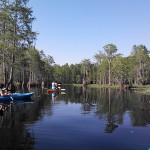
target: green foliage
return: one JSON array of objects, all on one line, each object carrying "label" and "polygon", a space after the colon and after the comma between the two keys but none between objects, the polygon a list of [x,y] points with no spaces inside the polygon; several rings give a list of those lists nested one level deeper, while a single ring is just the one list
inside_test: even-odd
[{"label": "green foliage", "polygon": [[70,65],[67,63],[61,66],[56,64],[52,55],[46,56],[43,50],[39,50],[35,48],[34,43],[36,39],[37,33],[32,30],[32,24],[35,19],[32,15],[32,8],[27,7],[28,0],[15,0],[11,1],[7,0],[0,0],[0,60],[1,58],[0,67],[0,80],[5,83],[10,82],[16,81],[25,83],[29,82],[38,84],[42,81],[49,83],[53,81],[65,83],[75,83],[82,84],[97,83],[103,85],[107,85],[111,83],[120,84],[150,84],[150,65],[149,50],[143,45],[134,45],[131,55],[127,57],[123,57],[121,54],[116,54],[117,50],[117,46],[113,44],[108,44],[103,47],[105,53],[98,51],[94,56],[96,63],[92,63],[89,59],[84,59],[78,64],[72,64]]},{"label": "green foliage", "polygon": [[112,44],[108,44],[103,47],[107,55],[107,57],[110,57],[108,58],[113,57],[114,53],[118,52],[117,51],[117,49],[116,45],[115,45],[111,43]]},{"label": "green foliage", "polygon": [[26,5],[28,1],[27,0],[23,0],[17,1],[18,0],[12,1],[4,0],[0,0],[0,34],[0,43],[1,57],[3,61],[2,64],[3,64],[1,67],[2,77],[1,77],[4,82],[13,82],[17,75],[16,74],[20,72],[22,65],[17,65],[20,63],[24,61],[25,63],[24,59],[19,57],[24,55],[21,51],[24,51],[30,48],[31,45],[36,37],[36,33],[32,31],[32,21],[33,23],[34,19],[32,16],[32,11],[30,7],[29,9]]},{"label": "green foliage", "polygon": [[150,69],[149,68],[150,63],[149,52],[147,48],[143,45],[137,45],[139,46],[134,45],[133,48],[132,53],[131,53],[134,58],[135,63],[134,61],[135,66],[134,64],[134,68],[136,71],[136,72],[134,77],[137,83],[140,84],[146,84],[148,83],[150,79],[149,78]]}]

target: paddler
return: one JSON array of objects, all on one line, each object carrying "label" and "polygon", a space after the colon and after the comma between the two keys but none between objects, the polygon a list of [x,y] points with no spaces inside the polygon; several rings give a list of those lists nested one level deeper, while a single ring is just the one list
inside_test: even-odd
[{"label": "paddler", "polygon": [[52,90],[55,90],[56,89],[56,85],[55,82],[52,82]]}]

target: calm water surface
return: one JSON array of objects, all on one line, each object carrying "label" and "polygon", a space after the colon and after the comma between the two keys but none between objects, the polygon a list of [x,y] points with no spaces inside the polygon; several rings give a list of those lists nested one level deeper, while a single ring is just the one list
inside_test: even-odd
[{"label": "calm water surface", "polygon": [[150,147],[150,96],[139,94],[132,91],[124,91],[108,89],[94,89],[70,87],[65,87],[67,90],[55,95],[47,95],[45,90],[39,89],[30,89],[36,93],[30,100],[15,102],[8,109],[4,111],[4,116],[1,115],[0,128],[0,143],[1,149],[16,149],[51,150],[108,150],[112,149],[119,150],[148,150]]}]

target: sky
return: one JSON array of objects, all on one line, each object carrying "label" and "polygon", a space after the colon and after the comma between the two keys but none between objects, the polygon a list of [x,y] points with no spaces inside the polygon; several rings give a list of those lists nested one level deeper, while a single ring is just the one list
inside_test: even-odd
[{"label": "sky", "polygon": [[131,54],[133,45],[145,45],[150,51],[150,0],[29,0],[28,6],[32,8],[33,12],[33,16],[37,19],[33,23],[33,31],[38,32],[37,39],[35,43],[35,47],[39,50],[43,50],[47,57],[49,55],[53,57],[56,64],[60,65],[69,64],[77,64],[81,63],[85,59],[90,59],[91,62],[94,62],[94,55],[99,53],[99,51],[105,52],[104,51],[103,47],[108,44],[113,44],[117,46],[117,53],[122,54],[125,58]]}]

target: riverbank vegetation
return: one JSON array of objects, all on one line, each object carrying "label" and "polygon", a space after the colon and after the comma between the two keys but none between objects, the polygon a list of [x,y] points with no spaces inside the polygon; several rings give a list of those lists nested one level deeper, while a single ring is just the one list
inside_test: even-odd
[{"label": "riverbank vegetation", "polygon": [[[129,89],[123,89],[121,90],[131,90],[135,92],[142,93],[143,94],[150,95],[150,85],[131,85],[133,86]],[[98,84],[89,84],[88,87],[91,88],[106,88],[117,89],[121,89],[121,87],[119,86],[121,85],[112,85],[106,84],[102,85]],[[78,87],[82,87],[84,85],[82,84],[71,84],[74,86]]]},{"label": "riverbank vegetation", "polygon": [[40,85],[47,86],[53,81],[62,83],[67,84],[76,84],[89,85],[92,87],[100,85],[104,87],[115,87],[123,89],[134,88],[134,85],[144,87],[148,92],[148,89],[146,85],[150,85],[150,62],[149,51],[147,47],[142,44],[133,46],[130,56],[125,57],[121,54],[117,53],[118,50],[116,45],[111,43],[104,45],[103,49],[99,51],[91,57],[95,59],[93,62],[88,58],[83,59],[82,61],[77,64],[72,64],[70,65],[67,63],[61,66],[57,64],[54,60],[53,56],[49,55],[47,57],[44,53],[44,50],[39,50],[35,47],[35,43],[38,33],[32,30],[32,25],[36,18],[32,16],[33,10],[27,6],[28,0],[0,0],[0,39],[0,82],[2,82],[6,85],[7,84],[14,84],[18,86],[30,85],[35,86]]}]

